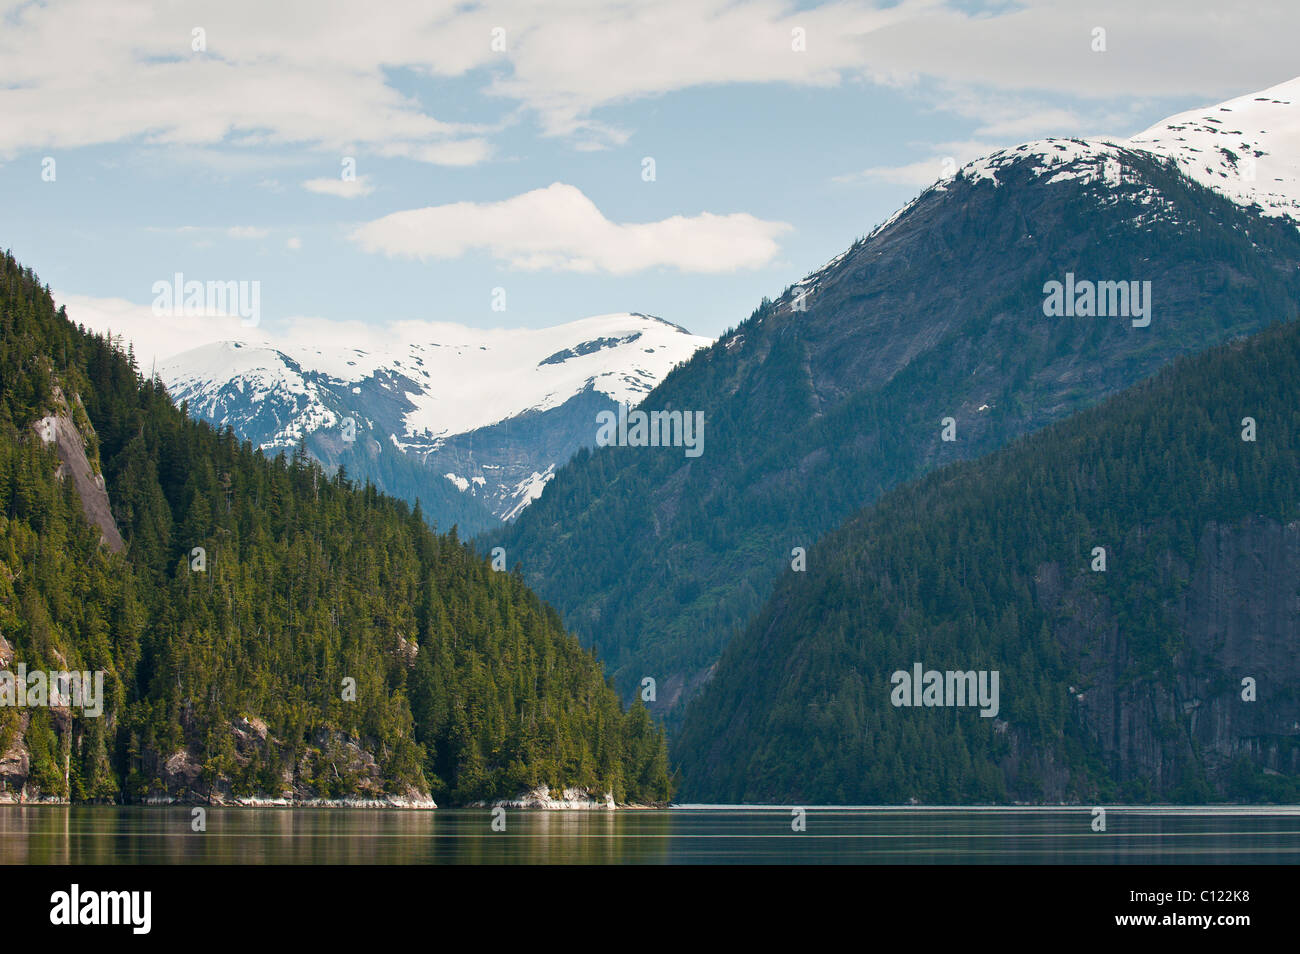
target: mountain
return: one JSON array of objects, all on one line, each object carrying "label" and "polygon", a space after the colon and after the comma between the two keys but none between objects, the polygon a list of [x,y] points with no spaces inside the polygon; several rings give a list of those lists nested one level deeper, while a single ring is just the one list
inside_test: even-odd
[{"label": "mountain", "polygon": [[[664,801],[669,795],[665,742],[643,705],[623,710],[596,661],[515,575],[495,571],[453,534],[436,535],[416,508],[325,471],[303,453],[270,455],[176,409],[158,378],[145,379],[112,342],[74,326],[30,271],[5,254],[0,274],[0,799],[229,802],[338,800],[407,805],[509,798],[540,789],[577,789],[622,801]],[[72,671],[91,692],[56,690]]]},{"label": "mountain", "polygon": [[[761,612],[727,648],[713,680],[692,704],[674,746],[686,800],[840,804],[991,802],[1286,801],[1300,797],[1300,503],[1300,324],[1292,322],[1177,364],[1156,378],[976,462],[953,464],[886,495],[810,549],[807,572],[786,574]],[[947,672],[989,673],[983,711],[954,694],[922,697],[916,670]]]},{"label": "mountain", "polygon": [[1129,139],[1125,145],[1174,159],[1179,169],[1190,178],[1222,192],[1241,204],[1257,206],[1265,215],[1300,217],[1300,77],[1259,92],[1233,99],[1217,105],[1178,114]]},{"label": "mountain", "polygon": [[595,438],[595,414],[624,402],[636,402],[674,365],[707,341],[657,318],[635,313],[590,318],[543,330],[483,331],[447,325],[434,326],[443,340],[400,338],[381,348],[322,347],[309,344],[280,348],[250,346],[240,342],[218,342],[173,356],[158,367],[174,398],[202,419],[228,426],[266,450],[293,448],[302,440],[311,454],[332,469],[342,464],[348,473],[373,479],[381,489],[420,503],[439,526],[457,525],[470,534],[515,516],[537,496],[558,465]]},{"label": "mountain", "polygon": [[390,339],[372,346],[326,345],[304,340],[276,345],[245,341],[218,341],[166,357],[156,368],[175,400],[201,419],[226,427],[266,451],[291,450],[301,444],[331,471],[341,465],[351,476],[370,479],[382,490],[411,501],[418,499],[434,524],[471,534],[513,518],[538,496],[553,472],[581,447],[594,445],[598,412],[641,400],[673,366],[710,341],[653,316],[611,313],[544,329],[480,330],[445,324],[396,326]]},{"label": "mountain", "polygon": [[[795,285],[666,377],[640,407],[703,414],[703,454],[690,458],[674,447],[615,446],[584,452],[558,471],[540,500],[484,543],[505,548],[510,562],[605,662],[625,694],[654,678],[656,712],[674,724],[685,701],[708,680],[725,644],[762,607],[776,578],[819,538],[890,488],[952,461],[978,456],[1122,391],[1174,359],[1297,315],[1300,237],[1293,221],[1224,195],[1185,175],[1174,159],[1148,145],[1048,139],[993,153],[937,183],[829,264]],[[1096,316],[1099,299],[1110,317]]]}]

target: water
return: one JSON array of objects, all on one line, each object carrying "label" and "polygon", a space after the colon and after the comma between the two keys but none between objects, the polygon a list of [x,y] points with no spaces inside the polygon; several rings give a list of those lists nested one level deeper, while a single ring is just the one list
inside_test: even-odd
[{"label": "water", "polygon": [[1256,808],[1107,808],[1107,832],[1093,832],[1091,809],[809,808],[805,832],[791,831],[791,810],[744,807],[684,807],[661,811],[507,811],[507,832],[492,832],[489,811],[444,809],[429,812],[338,809],[208,808],[206,833],[191,832],[191,808],[0,805],[0,864],[450,864],[501,863],[664,864],[676,863],[1125,864],[1297,863],[1300,859],[1300,806]]}]

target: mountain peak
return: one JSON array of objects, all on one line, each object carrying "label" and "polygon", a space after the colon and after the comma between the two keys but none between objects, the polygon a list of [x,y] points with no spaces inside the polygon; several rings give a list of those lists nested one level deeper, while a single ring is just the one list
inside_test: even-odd
[{"label": "mountain peak", "polygon": [[1172,116],[1126,141],[1134,148],[1173,158],[1185,174],[1244,205],[1257,204],[1265,215],[1300,218],[1300,76],[1271,88]]},{"label": "mountain peak", "polygon": [[[863,241],[879,236],[929,196],[947,191],[958,177],[974,183],[986,179],[1000,186],[999,172],[1012,166],[1028,166],[1035,175],[1048,175],[1048,185],[1069,180],[1105,179],[1109,160],[1121,161],[1127,152],[1172,159],[1187,178],[1220,193],[1239,205],[1257,208],[1263,215],[1300,220],[1300,81],[1298,77],[1270,88],[1171,116],[1130,138],[1043,138],[996,150],[963,166],[957,174],[940,179],[871,230]],[[856,244],[792,286],[791,292],[813,289],[857,248]]]},{"label": "mountain peak", "polygon": [[[963,167],[963,174],[971,179],[990,178],[996,183],[996,171],[1009,163],[1038,157],[1043,173],[1060,164],[1088,160],[1101,164],[1129,149],[1173,160],[1184,175],[1244,206],[1256,206],[1265,216],[1285,216],[1300,220],[1300,76],[1271,88],[1170,116],[1129,139],[1043,139],[996,151]],[[942,182],[933,188],[945,188]]]},{"label": "mountain peak", "polygon": [[[257,341],[216,341],[161,360],[157,368],[175,401],[187,400],[191,412],[219,426],[226,425],[265,450],[280,451],[302,443],[328,467],[343,463],[354,476],[372,476],[393,494],[421,498],[430,514],[444,526],[456,521],[467,531],[480,526],[473,517],[511,519],[536,498],[557,467],[581,447],[595,443],[595,413],[608,406],[638,403],[675,366],[710,341],[658,317],[627,311],[591,316],[542,329],[477,329],[450,323],[399,323],[364,337],[323,333]],[[531,422],[526,429],[512,426],[524,416]]]}]

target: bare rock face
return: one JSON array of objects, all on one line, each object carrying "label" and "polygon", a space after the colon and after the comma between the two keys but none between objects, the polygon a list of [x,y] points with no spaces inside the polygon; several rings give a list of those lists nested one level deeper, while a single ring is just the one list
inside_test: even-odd
[{"label": "bare rock face", "polygon": [[162,769],[162,779],[168,791],[189,789],[196,785],[202,773],[202,767],[194,756],[187,751],[181,750],[174,753],[163,762]]},{"label": "bare rock face", "polygon": [[72,479],[87,519],[101,530],[101,541],[113,552],[122,552],[126,547],[114,520],[103,476],[95,474],[86,453],[85,443],[72,420],[63,414],[40,419],[32,426],[43,442],[54,444],[61,463],[55,476]]},{"label": "bare rock face", "polygon": [[[225,771],[207,772],[193,751],[179,750],[152,767],[157,782],[142,798],[148,804],[195,803],[217,805],[391,808],[428,809],[437,808],[429,793],[412,789],[400,792],[388,791],[380,762],[368,742],[336,731],[319,730],[312,736],[310,745],[280,775],[277,791],[249,790],[236,784]],[[234,769],[247,765],[254,754],[264,757],[268,750],[279,750],[285,760],[290,757],[284,742],[270,733],[266,721],[254,716],[239,716],[230,722]]]},{"label": "bare rock face", "polygon": [[530,791],[522,793],[511,799],[500,799],[490,802],[479,802],[473,807],[496,807],[551,810],[613,810],[617,808],[612,793],[599,794],[583,788],[567,788],[562,791],[552,792],[548,785],[542,785]]},{"label": "bare rock face", "polygon": [[[1190,733],[1210,757],[1226,761],[1244,753],[1271,769],[1291,775],[1300,771],[1300,699],[1295,692],[1300,683],[1300,608],[1295,581],[1300,577],[1300,525],[1253,519],[1235,527],[1211,525],[1204,530],[1199,549],[1200,560],[1181,607],[1189,660],[1199,664],[1184,671],[1178,686]],[[1246,678],[1255,681],[1255,702],[1244,700]]]},{"label": "bare rock face", "polygon": [[[30,771],[29,753],[23,740],[29,716],[26,712],[16,711],[0,713],[0,803],[18,801],[22,797]],[[15,654],[12,645],[0,633],[0,670],[9,670]],[[7,726],[5,720],[10,720]]]},{"label": "bare rock face", "polygon": [[[24,737],[30,713],[19,710],[16,715],[17,722],[16,731],[10,735],[6,745],[6,733],[0,727],[0,799],[0,803],[21,801],[25,797],[28,778],[30,774],[30,754],[24,742]],[[8,646],[0,637],[0,650]]]},{"label": "bare rock face", "polygon": [[[1243,756],[1267,773],[1300,774],[1300,652],[1300,604],[1294,580],[1300,579],[1300,524],[1252,518],[1230,527],[1212,523],[1203,528],[1192,567],[1167,554],[1162,570],[1174,593],[1177,579],[1187,580],[1169,614],[1176,620],[1177,651],[1164,672],[1143,668],[1109,604],[1081,586],[1063,583],[1059,566],[1041,566],[1037,578],[1039,600],[1070,618],[1055,633],[1079,664],[1080,678],[1070,697],[1079,719],[1121,779],[1145,780],[1154,792],[1167,791],[1179,782],[1184,766],[1199,763],[1218,788],[1231,764]],[[1045,773],[1050,791],[1062,796],[1069,788],[1068,775]]]}]

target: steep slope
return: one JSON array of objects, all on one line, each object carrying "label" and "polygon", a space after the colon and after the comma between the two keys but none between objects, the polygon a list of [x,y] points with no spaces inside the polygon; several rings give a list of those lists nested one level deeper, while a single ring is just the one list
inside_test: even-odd
[{"label": "steep slope", "polygon": [[[121,552],[125,546],[112,515],[103,476],[87,454],[88,439],[82,433],[83,426],[93,437],[93,431],[83,409],[78,404],[75,417],[59,388],[54,388],[52,395],[57,413],[47,416],[31,425],[44,443],[52,445],[60,461],[55,477],[70,478],[86,519],[100,530],[101,542],[115,552]],[[82,427],[78,427],[77,418],[82,421]]]},{"label": "steep slope", "polygon": [[[955,464],[888,494],[810,550],[807,573],[788,573],[750,627],[728,647],[712,682],[691,706],[673,752],[683,767],[683,797],[690,800],[850,803],[1125,800],[1295,800],[1300,794],[1300,393],[1300,325],[1294,322],[1175,365],[1157,378],[977,462]],[[998,672],[1000,696],[986,718],[972,708],[896,704],[894,673],[924,670]]]},{"label": "steep slope", "polygon": [[[669,717],[705,681],[728,638],[760,607],[774,579],[811,543],[889,487],[947,462],[980,455],[1147,377],[1173,358],[1296,315],[1300,247],[1293,221],[1260,215],[1192,181],[1149,152],[1106,143],[1053,139],[998,152],[930,189],[832,263],[787,291],[666,378],[641,407],[703,412],[704,454],[692,459],[675,448],[617,446],[581,454],[558,472],[539,502],[485,542],[506,547],[508,558],[612,669],[619,688],[628,693],[648,676],[657,680],[656,711]],[[1071,286],[1136,281],[1150,318],[1048,315],[1050,282]],[[950,417],[954,441],[943,440],[943,422]]]},{"label": "steep slope", "polygon": [[[643,706],[623,711],[597,663],[517,577],[493,570],[453,535],[435,535],[417,509],[325,472],[303,455],[266,457],[248,443],[181,414],[158,381],[142,380],[127,358],[104,339],[74,327],[32,275],[6,254],[0,269],[0,658],[0,797],[122,800],[357,799],[400,804],[510,797],[543,785],[647,802],[667,798],[666,751]],[[22,670],[100,673],[104,690],[94,706],[18,688]],[[115,542],[79,492],[89,480],[96,506],[107,502],[121,537]],[[86,447],[99,465],[103,482],[80,473]]]},{"label": "steep slope", "polygon": [[226,427],[265,450],[291,450],[300,444],[331,470],[341,465],[353,476],[371,479],[383,490],[411,501],[418,499],[433,522],[471,534],[511,518],[534,500],[553,471],[581,447],[594,444],[594,414],[624,402],[638,402],[676,364],[709,342],[657,317],[614,313],[543,329],[481,330],[452,325],[396,326],[393,340],[343,348],[295,341],[278,346],[223,340],[165,358],[157,369],[175,400],[201,419]]}]

